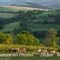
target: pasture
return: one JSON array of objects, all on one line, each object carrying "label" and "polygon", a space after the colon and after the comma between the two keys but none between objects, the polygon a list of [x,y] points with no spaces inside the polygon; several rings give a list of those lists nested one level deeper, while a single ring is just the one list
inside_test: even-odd
[{"label": "pasture", "polygon": [[58,30],[60,30],[60,24],[29,24],[28,27],[30,29],[32,29],[32,31],[41,31],[46,30],[50,28],[54,28]]},{"label": "pasture", "polygon": [[15,23],[6,24],[3,29],[0,30],[1,31],[3,32],[12,31],[17,28],[19,28],[19,22],[13,22]]},{"label": "pasture", "polygon": [[0,13],[0,18],[10,18],[15,16],[16,14],[9,13],[11,14],[7,13]]},{"label": "pasture", "polygon": [[60,57],[0,57],[0,60],[60,60]]},{"label": "pasture", "polygon": [[[27,28],[32,30],[33,31],[44,31],[49,29],[50,28],[54,28],[58,30],[59,32],[60,28],[60,24],[34,24],[30,23],[32,24],[28,24]],[[19,22],[12,22],[14,23],[6,24],[3,29],[0,30],[0,31],[4,32],[8,31],[12,31],[17,28],[19,28],[20,25]]]},{"label": "pasture", "polygon": [[0,12],[5,11],[5,12],[10,11],[15,11],[15,12],[19,10],[7,7],[1,6],[0,6]]}]

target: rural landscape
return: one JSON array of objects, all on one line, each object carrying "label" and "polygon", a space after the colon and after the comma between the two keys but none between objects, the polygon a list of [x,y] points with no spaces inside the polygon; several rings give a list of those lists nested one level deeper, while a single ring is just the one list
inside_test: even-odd
[{"label": "rural landscape", "polygon": [[0,6],[0,60],[59,60],[60,58],[60,9],[58,8],[47,7],[47,8],[44,6],[45,7],[41,6],[40,6],[37,4],[29,2],[28,2],[24,4],[27,4],[25,5],[16,5],[19,3],[15,4],[5,5]]}]

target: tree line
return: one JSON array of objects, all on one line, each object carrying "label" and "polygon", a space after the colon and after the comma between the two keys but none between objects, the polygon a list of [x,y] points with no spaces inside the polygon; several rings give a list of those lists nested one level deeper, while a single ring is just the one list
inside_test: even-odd
[{"label": "tree line", "polygon": [[15,37],[11,34],[0,32],[0,44],[6,44],[10,45],[11,44],[24,45],[40,45],[41,44],[48,47],[59,47],[60,46],[59,42],[60,40],[58,36],[57,35],[57,31],[56,30],[52,28],[53,29],[48,29],[44,39],[43,38],[44,43],[42,44],[43,43],[39,42],[39,39],[35,36],[29,32],[27,31],[23,31],[19,33],[16,34]]}]

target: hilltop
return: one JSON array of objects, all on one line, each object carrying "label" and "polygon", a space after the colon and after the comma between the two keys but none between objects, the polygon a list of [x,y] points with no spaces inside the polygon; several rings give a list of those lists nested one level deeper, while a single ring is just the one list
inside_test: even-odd
[{"label": "hilltop", "polygon": [[6,8],[15,10],[19,11],[17,10],[43,10],[48,11],[49,9],[37,8],[30,7],[18,6],[0,6],[0,8],[3,7],[1,8]]}]

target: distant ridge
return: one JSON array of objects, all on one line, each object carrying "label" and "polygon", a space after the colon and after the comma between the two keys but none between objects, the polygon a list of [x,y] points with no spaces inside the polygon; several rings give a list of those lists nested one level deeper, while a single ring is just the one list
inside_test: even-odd
[{"label": "distant ridge", "polygon": [[17,6],[0,6],[0,7],[9,8],[15,9],[18,10],[41,10],[48,11],[48,9],[37,8],[29,7]]},{"label": "distant ridge", "polygon": [[53,9],[51,8],[59,9],[60,7],[60,0],[0,0],[0,6],[7,5],[5,6],[10,5],[15,5],[26,6],[35,7],[38,8],[36,7],[40,8],[42,7],[43,8],[49,8]]},{"label": "distant ridge", "polygon": [[18,6],[27,7],[38,8],[47,9],[47,7],[42,6],[39,4],[31,2],[24,2],[26,3],[14,4],[12,5]]}]

